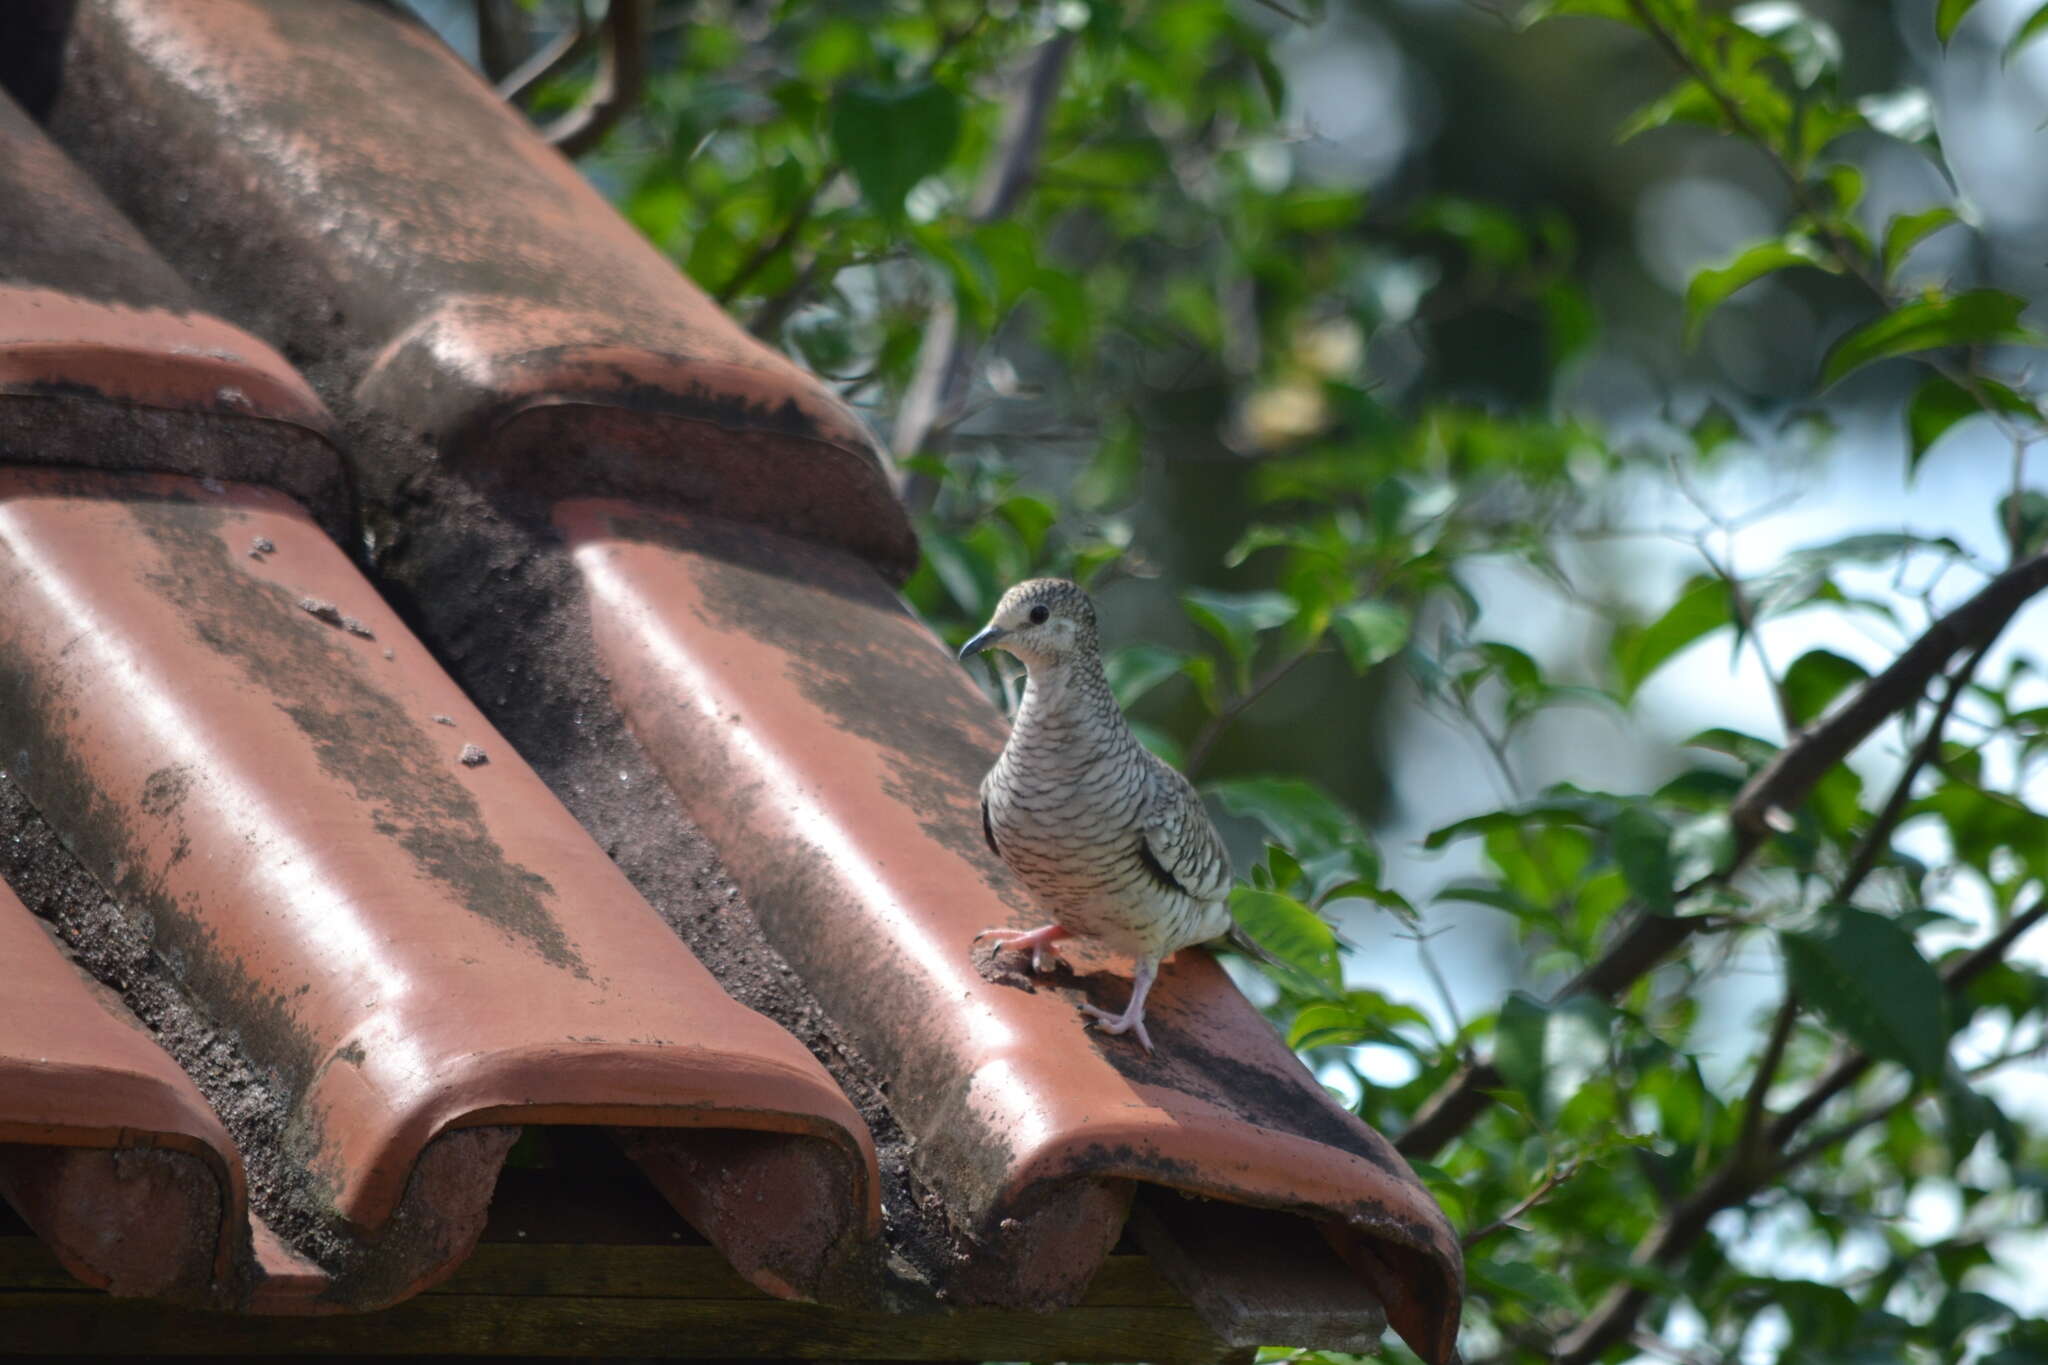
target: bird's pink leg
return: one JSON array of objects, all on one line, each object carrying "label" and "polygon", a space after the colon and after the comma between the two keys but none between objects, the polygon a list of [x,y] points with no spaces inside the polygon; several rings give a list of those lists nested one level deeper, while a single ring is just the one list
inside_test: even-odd
[{"label": "bird's pink leg", "polygon": [[1028,948],[1031,952],[1031,970],[1035,973],[1044,973],[1048,958],[1057,959],[1059,955],[1055,943],[1072,935],[1067,929],[1055,923],[1027,931],[1002,928],[989,928],[976,935],[973,942],[978,943],[984,938],[997,937],[999,948]]},{"label": "bird's pink leg", "polygon": [[1139,958],[1134,973],[1132,996],[1124,1012],[1116,1015],[1089,1004],[1082,1004],[1081,1009],[1106,1032],[1113,1034],[1133,1033],[1148,1054],[1154,1051],[1142,1019],[1145,1001],[1156,975],[1158,963],[1155,959]]}]

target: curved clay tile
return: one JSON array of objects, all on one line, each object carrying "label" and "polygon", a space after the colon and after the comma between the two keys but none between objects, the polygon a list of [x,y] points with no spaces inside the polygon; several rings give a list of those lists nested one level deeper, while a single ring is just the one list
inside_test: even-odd
[{"label": "curved clay tile", "polygon": [[751,1280],[776,1294],[811,1294],[870,1233],[877,1215],[870,1139],[850,1104],[795,1038],[728,998],[299,506],[271,490],[154,476],[0,470],[1,734],[11,778],[121,906],[148,922],[152,956],[279,1081],[284,1152],[257,1205],[325,1265],[324,1303],[359,1308],[398,1299],[446,1273],[472,1245],[514,1124],[600,1124],[632,1128],[647,1172]]},{"label": "curved clay tile", "polygon": [[1427,1360],[1449,1358],[1460,1313],[1463,1262],[1449,1223],[1390,1143],[1335,1103],[1205,953],[1184,953],[1163,971],[1147,1012],[1157,1055],[1085,1028],[1075,1002],[1121,1006],[1129,964],[1075,957],[1080,976],[1036,984],[968,950],[978,929],[1044,919],[981,839],[977,784],[1001,747],[1001,723],[965,675],[868,567],[840,553],[707,518],[664,516],[610,501],[573,501],[557,515],[585,584],[598,651],[629,721],[691,813],[717,843],[774,942],[864,1053],[893,1079],[892,1099],[918,1141],[917,1169],[971,1225],[982,1259],[967,1278],[980,1298],[1040,1307],[1072,1300],[1120,1234],[1134,1181],[1295,1214],[1322,1226],[1333,1247],[1380,1296],[1390,1321]]},{"label": "curved clay tile", "polygon": [[0,1189],[78,1278],[120,1294],[161,1296],[200,1302],[220,1302],[249,1249],[243,1171],[233,1143],[193,1083],[117,1001],[69,960],[11,890],[0,884],[0,963],[6,963],[7,988],[0,990]]},{"label": "curved clay tile", "polygon": [[339,513],[343,496],[340,461],[326,440],[329,415],[303,378],[267,344],[200,309],[192,290],[6,95],[0,93],[0,459],[13,463],[61,462],[245,479],[284,488],[330,519]]},{"label": "curved clay tile", "polygon": [[[915,562],[915,544],[866,427],[829,389],[744,331],[680,273],[430,33],[380,5],[292,0],[82,0],[73,20],[63,86],[50,123],[205,289],[246,300],[245,320],[295,353],[344,355],[359,400],[414,438],[425,437],[472,477],[532,491],[607,492],[699,506],[848,546],[899,577]],[[353,452],[371,497],[381,497],[415,472],[417,446]]]}]

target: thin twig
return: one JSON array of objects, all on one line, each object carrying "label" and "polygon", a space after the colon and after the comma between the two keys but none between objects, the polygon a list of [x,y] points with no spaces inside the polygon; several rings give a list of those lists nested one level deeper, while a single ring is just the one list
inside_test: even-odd
[{"label": "thin twig", "polygon": [[541,82],[556,72],[574,56],[588,36],[588,21],[580,5],[576,7],[574,25],[565,28],[546,44],[497,81],[496,89],[499,96],[509,102],[517,101]]},{"label": "thin twig", "polygon": [[788,249],[811,217],[820,198],[840,176],[843,168],[836,162],[829,162],[792,210],[790,216],[775,236],[757,246],[713,294],[714,299],[722,305],[731,303],[761,270]]},{"label": "thin twig", "polygon": [[1889,843],[1889,837],[1903,815],[1916,778],[1938,752],[1957,701],[1972,679],[1996,637],[1986,639],[1954,674],[1920,742],[1915,747],[1882,808],[1857,845],[1835,894],[1837,903],[1846,903],[1853,897]]},{"label": "thin twig", "polygon": [[1735,535],[1739,525],[1714,511],[1675,454],[1670,461],[1673,475],[1683,495],[1726,539],[1725,555],[1718,557],[1708,548],[1704,532],[1694,538],[1693,548],[1728,591],[1730,607],[1736,627],[1738,644],[1747,641],[1757,659],[1788,739],[1800,729],[1790,696],[1763,643],[1757,613],[1735,565]]},{"label": "thin twig", "polygon": [[501,80],[517,63],[517,54],[524,50],[530,38],[527,13],[513,0],[472,0],[480,67],[488,79],[494,82]]},{"label": "thin twig", "polygon": [[646,0],[611,0],[600,28],[599,69],[588,94],[580,103],[542,130],[546,140],[571,159],[595,147],[638,101],[646,79]]},{"label": "thin twig", "polygon": [[2012,558],[2016,561],[2025,551],[2023,530],[2024,524],[2022,499],[2025,488],[2026,461],[2030,440],[2015,432],[2010,437],[2012,448],[2010,486],[2006,514],[2006,530]]},{"label": "thin twig", "polygon": [[1553,1191],[1578,1173],[1579,1163],[1573,1161],[1552,1169],[1533,1191],[1495,1220],[1461,1237],[1461,1249],[1467,1251],[1507,1227],[1515,1220],[1537,1205]]},{"label": "thin twig", "polygon": [[1656,1355],[1677,1365],[1722,1365],[1722,1358],[1709,1352],[1689,1350],[1645,1329],[1638,1329],[1630,1334],[1630,1343],[1646,1353]]},{"label": "thin twig", "polygon": [[821,252],[813,256],[787,287],[765,301],[748,319],[748,330],[758,336],[771,340],[787,319],[796,309],[817,279],[825,270],[826,254]]},{"label": "thin twig", "polygon": [[[1013,214],[1034,180],[1045,134],[1076,36],[1065,29],[1033,50],[1010,101],[995,149],[969,205],[969,217],[978,224],[999,221]],[[968,383],[973,348],[951,293],[940,297],[928,319],[912,382],[899,409],[892,435],[892,448],[899,459],[907,459],[927,450],[939,435],[960,420],[958,413]],[[905,479],[902,492],[905,503],[916,511],[928,510],[937,491],[937,479],[916,472]]]},{"label": "thin twig", "polygon": [[1317,642],[1291,655],[1274,666],[1258,679],[1244,692],[1228,701],[1218,713],[1208,721],[1189,746],[1183,770],[1191,778],[1197,774],[1215,743],[1239,716],[1281,681],[1306,659],[1319,651]]},{"label": "thin twig", "polygon": [[1776,1013],[1762,1053],[1745,1095],[1740,1130],[1734,1148],[1742,1159],[1753,1161],[1760,1153],[1768,1093],[1775,1079],[1802,1006],[1797,993],[1788,987]]},{"label": "thin twig", "polygon": [[1428,946],[1430,934],[1424,934],[1418,928],[1397,934],[1395,937],[1412,941],[1416,946],[1418,960],[1439,996],[1454,1037],[1462,1034],[1464,1027],[1460,1012],[1446,978]]}]

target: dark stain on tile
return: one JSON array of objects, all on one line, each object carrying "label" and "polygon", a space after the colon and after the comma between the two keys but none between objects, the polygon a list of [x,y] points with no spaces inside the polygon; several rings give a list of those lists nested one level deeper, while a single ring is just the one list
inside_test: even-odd
[{"label": "dark stain on tile", "polygon": [[547,961],[588,980],[588,969],[568,941],[550,906],[557,893],[546,878],[513,861],[489,831],[474,797],[455,776],[449,760],[400,702],[371,684],[357,649],[306,618],[284,585],[250,574],[231,549],[224,531],[227,514],[217,507],[157,499],[137,499],[126,504],[129,515],[164,555],[148,579],[208,647],[235,662],[311,742],[322,769],[375,813],[376,827],[404,850],[421,876],[449,888],[470,912],[528,943]]},{"label": "dark stain on tile", "polygon": [[697,556],[709,625],[775,643],[786,652],[788,677],[840,728],[878,746],[892,773],[885,794],[913,811],[926,835],[973,866],[983,882],[1023,922],[1042,923],[1044,914],[984,841],[979,820],[979,784],[1002,747],[1001,725],[958,673],[960,667],[924,639],[882,579],[868,566],[848,556],[706,519],[685,527],[658,518],[616,519],[610,529],[621,538],[662,545]]}]

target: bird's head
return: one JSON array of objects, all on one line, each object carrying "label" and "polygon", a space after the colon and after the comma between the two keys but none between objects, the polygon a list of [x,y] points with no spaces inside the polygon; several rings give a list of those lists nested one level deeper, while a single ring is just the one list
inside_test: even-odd
[{"label": "bird's head", "polygon": [[1055,665],[1097,647],[1096,613],[1091,599],[1079,585],[1064,579],[1041,578],[1020,582],[1005,593],[986,627],[963,645],[959,655],[962,660],[992,647],[1006,650],[1029,666]]}]

